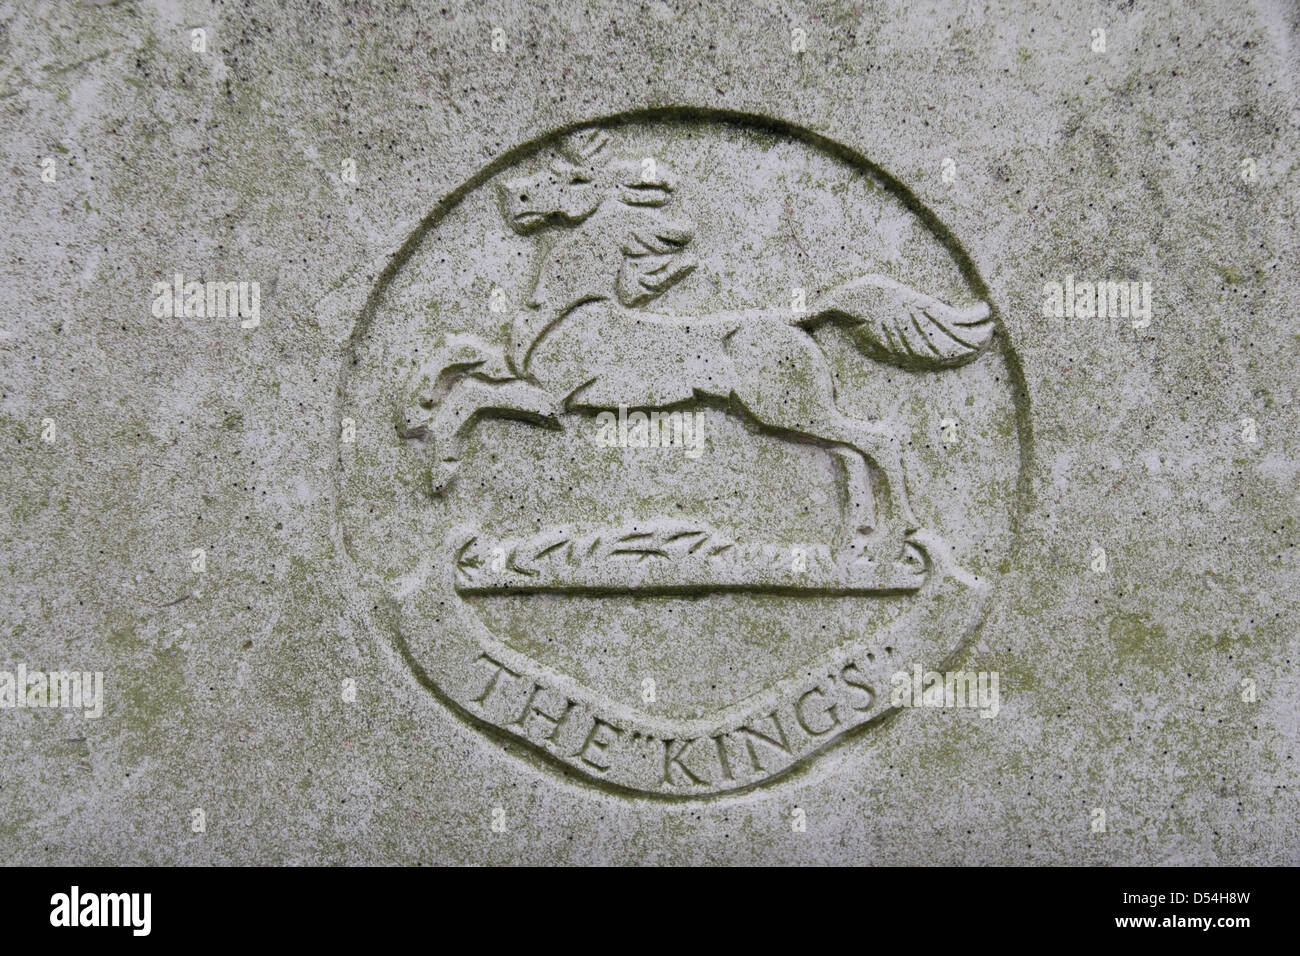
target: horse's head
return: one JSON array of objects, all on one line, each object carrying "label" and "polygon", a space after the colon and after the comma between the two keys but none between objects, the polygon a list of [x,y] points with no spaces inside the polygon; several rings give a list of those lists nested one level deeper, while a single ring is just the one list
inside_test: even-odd
[{"label": "horse's head", "polygon": [[574,226],[582,222],[607,201],[621,202],[629,206],[658,207],[667,202],[674,186],[652,158],[636,162],[611,160],[608,154],[609,135],[601,131],[587,131],[571,135],[560,143],[541,172],[512,179],[497,185],[504,214],[512,229],[521,234],[529,234],[546,225]]},{"label": "horse's head", "polygon": [[669,219],[659,210],[669,202],[675,186],[667,168],[653,159],[615,160],[608,155],[609,134],[597,130],[575,133],[560,144],[544,171],[498,184],[503,214],[512,229],[525,236],[549,226],[571,233],[552,246],[548,262],[543,263],[532,297],[533,308],[564,308],[583,298],[605,298],[615,293],[624,306],[636,306],[653,299],[690,272],[698,261],[684,249],[695,233],[690,221]]},{"label": "horse's head", "polygon": [[551,157],[546,169],[536,174],[516,178],[497,184],[504,216],[512,229],[522,235],[530,234],[547,225],[577,225],[593,213],[610,192],[609,176],[600,160],[605,149],[605,141],[590,139],[583,142],[566,143]]}]

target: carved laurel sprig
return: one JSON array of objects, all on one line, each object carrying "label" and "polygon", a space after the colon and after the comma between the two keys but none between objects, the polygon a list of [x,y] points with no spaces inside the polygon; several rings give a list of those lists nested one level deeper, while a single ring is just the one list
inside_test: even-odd
[{"label": "carved laurel sprig", "polygon": [[649,525],[632,525],[580,534],[569,528],[550,529],[526,538],[485,541],[475,535],[459,547],[455,555],[456,568],[467,574],[476,574],[494,562],[505,570],[527,576],[536,576],[545,568],[560,565],[570,568],[606,564],[610,561],[642,563],[648,561],[711,560],[735,549],[734,540],[703,524],[683,521],[665,521]]}]

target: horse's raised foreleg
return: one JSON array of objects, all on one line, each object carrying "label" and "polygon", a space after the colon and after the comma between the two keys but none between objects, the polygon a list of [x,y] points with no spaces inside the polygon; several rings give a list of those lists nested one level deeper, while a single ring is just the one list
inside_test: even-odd
[{"label": "horse's raised foreleg", "polygon": [[460,380],[471,375],[485,380],[502,381],[516,377],[508,370],[503,350],[497,346],[472,335],[456,334],[447,337],[417,369],[413,378],[413,393],[416,403],[430,410],[445,398]]},{"label": "horse's raised foreleg", "polygon": [[[479,417],[503,417],[520,419],[553,428],[561,427],[558,420],[559,405],[550,392],[521,380],[493,381],[470,376],[458,379],[436,405],[424,424],[407,428],[403,437],[429,443],[432,461],[430,473],[432,495],[439,495],[447,489],[459,468],[466,440]],[[415,410],[408,410],[408,422]]]}]

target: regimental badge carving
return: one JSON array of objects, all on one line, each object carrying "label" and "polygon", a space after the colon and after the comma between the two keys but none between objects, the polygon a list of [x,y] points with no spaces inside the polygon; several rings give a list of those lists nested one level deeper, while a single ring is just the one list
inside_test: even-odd
[{"label": "regimental badge carving", "polygon": [[355,326],[340,388],[340,415],[376,426],[339,450],[342,543],[361,573],[359,604],[376,634],[389,634],[418,682],[474,725],[503,732],[603,787],[682,798],[743,789],[777,777],[888,712],[889,675],[919,663],[929,671],[949,663],[978,623],[1012,543],[1027,427],[1014,356],[968,256],[902,185],[851,151],[768,119],[671,111],[625,116],[554,135],[503,158],[432,213],[380,278]]}]

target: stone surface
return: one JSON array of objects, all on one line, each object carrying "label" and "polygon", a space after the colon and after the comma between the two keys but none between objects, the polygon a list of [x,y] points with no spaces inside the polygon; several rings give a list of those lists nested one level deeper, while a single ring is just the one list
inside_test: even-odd
[{"label": "stone surface", "polygon": [[[103,711],[0,706],[0,845],[10,861],[32,863],[424,862],[1297,863],[1297,573],[1296,14],[1285,4],[503,4],[324,7],[290,4],[13,4],[0,11],[0,129],[11,188],[3,198],[0,423],[3,672],[103,672]],[[159,315],[175,278],[257,284],[257,316]],[[898,706],[914,670],[980,674],[985,706]],[[635,412],[656,413],[682,440],[640,448]],[[1099,282],[1133,295],[1123,316],[1088,314]]]}]

